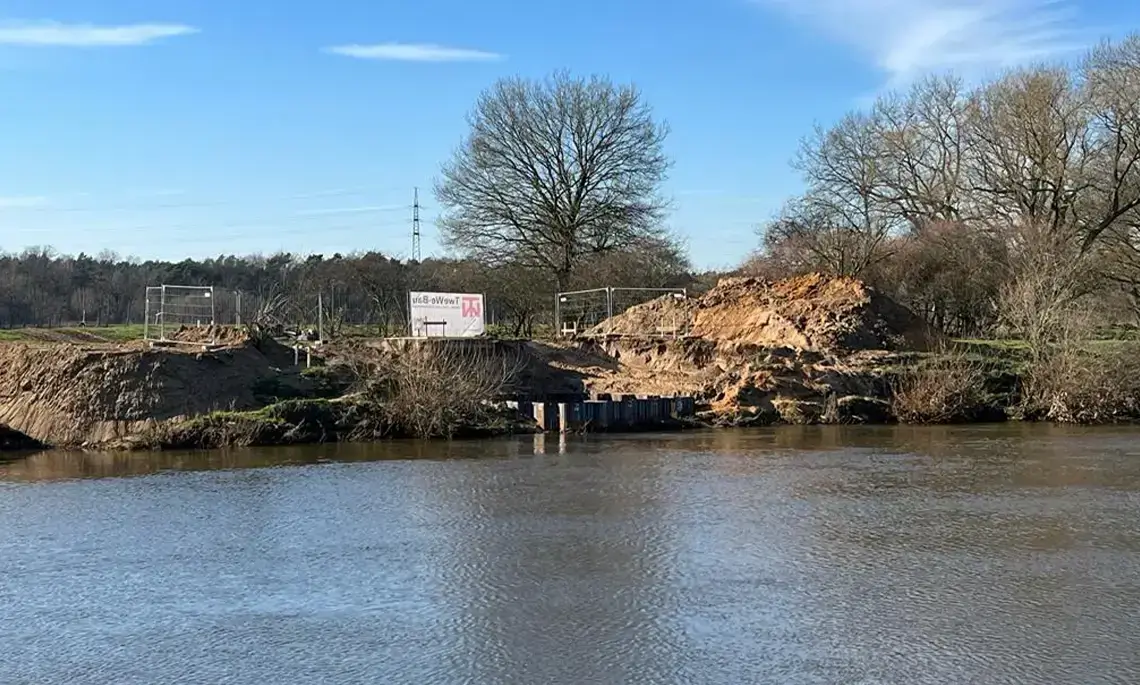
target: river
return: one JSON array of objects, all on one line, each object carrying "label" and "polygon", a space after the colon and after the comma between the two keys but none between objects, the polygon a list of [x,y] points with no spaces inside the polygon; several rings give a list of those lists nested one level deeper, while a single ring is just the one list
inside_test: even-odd
[{"label": "river", "polygon": [[155,455],[43,454],[0,465],[0,682],[6,685],[468,683],[792,684],[807,683],[1140,683],[1140,429],[1090,430],[1011,425],[955,428],[841,427],[437,444],[401,443]]}]

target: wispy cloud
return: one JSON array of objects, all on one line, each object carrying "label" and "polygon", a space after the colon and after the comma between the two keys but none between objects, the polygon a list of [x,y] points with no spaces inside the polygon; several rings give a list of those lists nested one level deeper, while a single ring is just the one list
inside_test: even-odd
[{"label": "wispy cloud", "polygon": [[328,47],[324,51],[333,54],[361,59],[425,62],[484,62],[501,60],[505,57],[498,53],[472,49],[444,46],[433,44],[391,43],[368,45],[352,44]]},{"label": "wispy cloud", "polygon": [[1007,68],[1052,58],[1086,47],[1092,37],[1080,29],[1075,5],[1069,0],[752,0],[758,4],[787,14],[856,49],[887,74],[889,85],[902,85],[924,74],[952,70],[968,78],[990,70]]},{"label": "wispy cloud", "polygon": [[198,32],[197,28],[183,24],[147,23],[120,25],[71,24],[53,21],[0,21],[0,45],[10,45],[32,47],[118,47],[146,45],[165,38],[194,34]]},{"label": "wispy cloud", "polygon": [[39,207],[47,204],[47,198],[40,196],[14,196],[6,197],[0,196],[0,210],[9,209],[21,209]]}]

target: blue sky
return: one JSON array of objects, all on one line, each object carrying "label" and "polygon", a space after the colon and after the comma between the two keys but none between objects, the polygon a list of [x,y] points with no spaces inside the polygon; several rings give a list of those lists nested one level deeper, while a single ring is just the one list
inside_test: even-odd
[{"label": "blue sky", "polygon": [[675,160],[668,188],[676,206],[669,223],[688,239],[695,263],[708,267],[734,265],[757,243],[753,230],[800,187],[788,164],[800,139],[816,122],[827,124],[883,88],[902,87],[921,74],[953,69],[973,79],[1031,60],[1072,58],[1101,37],[1118,37],[1140,26],[1140,4],[1130,0],[582,0],[573,4],[495,0],[324,0],[0,0],[0,250],[47,244],[64,253],[111,251],[146,258],[376,249],[398,254],[408,253],[412,188],[421,187],[426,253],[437,253],[431,180],[465,133],[465,115],[481,90],[503,75],[541,76],[559,67],[636,82],[672,130],[667,149]]}]

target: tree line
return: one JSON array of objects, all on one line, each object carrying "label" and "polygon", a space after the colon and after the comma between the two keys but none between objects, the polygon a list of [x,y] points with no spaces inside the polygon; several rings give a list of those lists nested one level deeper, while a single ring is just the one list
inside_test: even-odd
[{"label": "tree line", "polygon": [[[108,252],[98,255],[62,255],[46,248],[30,248],[16,254],[0,254],[0,328],[143,323],[146,287],[160,285],[215,286],[217,322],[237,322],[240,292],[241,320],[248,322],[258,318],[288,326],[311,325],[317,321],[319,302],[327,325],[374,326],[377,333],[394,334],[407,330],[408,291],[481,292],[487,297],[488,317],[506,333],[525,336],[550,323],[556,284],[550,273],[513,263],[490,265],[470,259],[426,259],[421,262],[405,262],[376,252],[324,255],[221,256],[216,258],[175,262],[129,259]],[[655,244],[593,256],[588,275],[566,282],[573,287],[619,286],[685,287],[695,280],[683,252],[668,244]]]},{"label": "tree line", "polygon": [[963,335],[1006,329],[1026,336],[1058,328],[1065,313],[1093,312],[1100,317],[1135,320],[1140,314],[1140,35],[1101,44],[1074,66],[1045,65],[1012,71],[995,80],[970,88],[954,77],[928,78],[906,92],[881,96],[870,108],[852,113],[806,139],[794,166],[804,175],[806,190],[761,230],[763,247],[748,265],[749,271],[774,274],[813,270],[860,277],[889,292],[944,330]]}]

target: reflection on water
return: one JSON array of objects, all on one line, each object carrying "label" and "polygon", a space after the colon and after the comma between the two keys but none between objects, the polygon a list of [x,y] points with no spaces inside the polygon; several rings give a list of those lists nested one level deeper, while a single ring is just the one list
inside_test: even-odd
[{"label": "reflection on water", "polygon": [[396,443],[203,453],[124,455],[44,453],[0,466],[0,683],[915,683],[1136,683],[1140,669],[1140,431],[1011,426],[928,429],[832,427],[604,438],[540,437],[479,443]]}]

